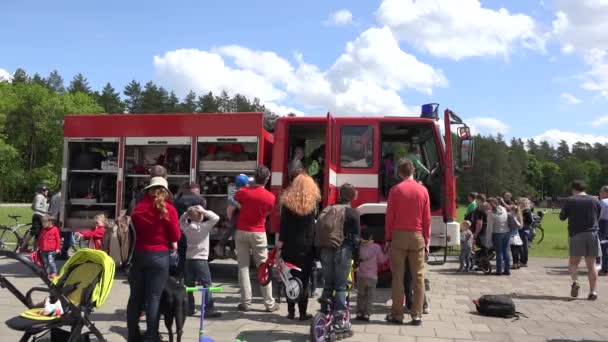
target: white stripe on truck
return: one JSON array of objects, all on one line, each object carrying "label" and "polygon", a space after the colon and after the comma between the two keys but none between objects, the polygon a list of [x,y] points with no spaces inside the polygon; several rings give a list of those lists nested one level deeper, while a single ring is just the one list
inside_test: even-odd
[{"label": "white stripe on truck", "polygon": [[[334,170],[330,169],[329,180],[329,184],[335,187],[338,187],[346,183],[348,183],[356,187],[361,188],[378,188],[378,175],[374,174],[358,174],[336,173]],[[283,172],[272,172],[271,177],[271,186],[279,186],[279,187],[283,185]]]}]

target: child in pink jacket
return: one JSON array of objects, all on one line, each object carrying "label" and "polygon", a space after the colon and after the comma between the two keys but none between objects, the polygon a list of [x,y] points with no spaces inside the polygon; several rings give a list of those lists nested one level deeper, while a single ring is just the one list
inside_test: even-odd
[{"label": "child in pink jacket", "polygon": [[387,258],[381,248],[374,242],[370,232],[364,229],[361,234],[361,241],[359,257],[359,266],[357,270],[357,299],[356,320],[368,322],[370,316],[376,289],[377,281],[378,266],[386,262]]}]

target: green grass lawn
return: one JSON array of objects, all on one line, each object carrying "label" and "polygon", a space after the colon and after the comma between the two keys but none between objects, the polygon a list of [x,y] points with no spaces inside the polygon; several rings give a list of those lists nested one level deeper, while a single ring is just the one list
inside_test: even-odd
[{"label": "green grass lawn", "polygon": [[29,206],[27,207],[0,207],[0,225],[6,225],[10,224],[10,225],[14,224],[14,220],[9,218],[8,215],[19,215],[22,217],[19,219],[20,223],[31,223],[32,215],[32,211]]},{"label": "green grass lawn", "polygon": [[[550,210],[546,210],[546,214],[542,221],[542,227],[544,228],[545,234],[544,240],[539,244],[536,243],[538,239],[534,241],[534,244],[530,250],[530,256],[543,257],[568,257],[568,251],[567,228],[567,223],[559,220],[559,213]],[[461,220],[464,216],[466,209],[465,207],[458,207],[458,219]],[[545,209],[536,209],[540,211]]]}]

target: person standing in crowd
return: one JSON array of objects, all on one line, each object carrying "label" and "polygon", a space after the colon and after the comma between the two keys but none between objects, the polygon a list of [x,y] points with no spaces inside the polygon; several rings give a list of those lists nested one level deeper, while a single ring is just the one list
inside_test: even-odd
[{"label": "person standing in crowd", "polygon": [[393,275],[392,282],[392,304],[391,313],[386,316],[386,320],[392,323],[402,324],[404,313],[403,303],[404,295],[404,281],[405,263],[409,264],[414,279],[413,304],[411,313],[412,325],[422,325],[422,320],[424,293],[424,271],[425,255],[428,251],[430,239],[430,231],[431,219],[429,195],[426,188],[414,180],[413,176],[416,170],[411,160],[403,159],[398,162],[398,171],[403,181],[391,189],[388,200],[385,227],[385,239],[390,249]]},{"label": "person standing in crowd", "polygon": [[470,229],[471,227],[471,222],[466,220],[461,223],[460,228],[460,255],[459,259],[460,263],[459,272],[467,272],[471,270],[473,265],[472,260],[473,234]]},{"label": "person standing in crowd", "polygon": [[523,248],[523,243],[519,234],[522,227],[522,216],[518,206],[513,204],[509,209],[508,214],[508,227],[510,231],[510,244],[513,261],[512,269],[519,269],[521,265],[521,260]]},{"label": "person standing in crowd", "polygon": [[[186,190],[174,201],[174,205],[177,211],[179,218],[191,207],[197,206],[206,207],[206,202],[200,193],[200,185],[194,182],[188,185]],[[188,243],[186,234],[182,234],[179,242],[178,243],[178,261],[176,277],[183,278],[184,274],[187,249]]]},{"label": "person standing in crowd", "polygon": [[375,297],[378,275],[378,267],[386,262],[387,258],[379,245],[374,242],[372,234],[369,230],[363,230],[361,234],[360,256],[358,261],[359,265],[357,269],[357,313],[356,320],[369,322]]},{"label": "person standing in crowd", "polygon": [[499,200],[495,198],[490,198],[488,201],[491,210],[488,216],[487,232],[488,236],[491,236],[493,246],[496,251],[496,271],[495,275],[510,275],[510,270],[511,262],[509,252],[509,239],[510,237],[508,223],[508,215],[506,209],[499,204]]},{"label": "person standing in crowd", "polygon": [[[132,216],[132,213],[135,207],[144,197],[146,193],[145,189],[135,194],[135,196],[129,205],[126,212],[126,216]],[[161,177],[167,179],[167,171],[165,167],[161,165],[154,165],[150,170],[150,178]]]},{"label": "person standing in crowd", "polygon": [[[360,230],[360,220],[359,213],[356,209],[352,208],[352,202],[356,199],[358,194],[356,188],[349,183],[345,183],[340,187],[338,205],[345,205],[344,216],[343,233],[344,239],[341,246],[336,248],[320,246],[319,253],[322,266],[324,280],[324,288],[320,299],[322,312],[327,312],[327,300],[333,297],[333,314],[335,318],[337,333],[347,333],[351,331],[350,322],[345,322],[343,318],[348,307],[346,305],[346,292],[348,285],[348,279],[351,269],[352,260],[358,260],[359,256]],[[316,240],[316,246],[320,245],[319,240]]]},{"label": "person standing in crowd", "polygon": [[519,203],[519,207],[522,217],[522,229],[519,231],[522,242],[521,254],[520,259],[520,267],[528,267],[529,246],[531,237],[532,231],[531,227],[533,222],[532,205],[531,201],[527,198],[520,198]]},{"label": "person standing in crowd", "polygon": [[602,207],[599,220],[599,236],[602,249],[602,265],[600,275],[608,275],[608,186],[603,186],[600,190],[600,203]]},{"label": "person standing in crowd", "polygon": [[61,204],[61,190],[59,189],[51,198],[49,207],[49,211],[50,215],[53,219],[56,224],[60,229],[60,234],[63,242],[62,244],[60,253],[56,256],[56,260],[65,260],[69,257],[68,254],[69,249],[73,246],[74,242],[74,235],[71,230],[67,231],[61,231],[61,227],[63,226],[63,222],[61,222],[61,218],[63,211]]},{"label": "person standing in crowd", "polygon": [[578,297],[580,286],[578,282],[578,269],[581,259],[584,258],[588,271],[588,276],[590,291],[588,297],[589,300],[596,300],[598,296],[597,291],[597,283],[598,277],[595,265],[595,259],[601,255],[600,244],[598,234],[598,222],[600,217],[601,207],[600,201],[595,197],[586,194],[586,184],[582,181],[573,181],[571,185],[573,196],[568,198],[565,202],[560,213],[560,221],[568,220],[569,250],[569,269],[572,280],[571,291],[571,297]]},{"label": "person standing in crowd", "polygon": [[476,199],[478,194],[475,192],[470,192],[467,198],[469,203],[467,207],[464,218],[465,221],[471,221],[473,213],[474,213],[477,208],[477,204]]},{"label": "person standing in crowd", "polygon": [[480,248],[480,255],[484,256],[488,256],[488,249],[486,236],[487,232],[487,223],[486,202],[486,198],[484,194],[478,194],[476,197],[476,209],[471,216],[471,220],[474,240],[475,245]]},{"label": "person standing in crowd", "polygon": [[[309,291],[304,290],[308,289],[314,260],[314,229],[317,205],[322,200],[320,191],[313,178],[305,174],[300,174],[293,180],[288,188],[281,194],[280,201],[280,228],[279,241],[276,247],[280,249],[280,255],[285,262],[289,262],[299,267],[301,271],[291,273],[301,280],[303,291],[298,303],[299,318],[302,322],[313,317],[307,313]],[[295,320],[295,302],[288,302],[288,319]]]},{"label": "person standing in crowd", "polygon": [[[252,255],[257,268],[267,260],[268,253],[267,249],[266,220],[275,205],[275,196],[264,188],[270,178],[270,170],[264,166],[258,166],[254,175],[254,184],[250,186],[241,188],[235,195],[234,199],[241,205],[237,223],[237,229],[235,233],[235,240],[238,266],[239,270],[238,276],[241,294],[241,302],[236,309],[240,311],[249,311],[252,301],[252,291],[249,273],[250,261]],[[261,288],[267,313],[279,310],[279,306],[275,301],[272,295],[272,281]]]},{"label": "person standing in crowd", "polygon": [[[206,210],[200,205],[188,207],[187,212],[180,216],[180,225],[183,231],[183,235],[187,235],[187,242],[185,266],[186,270],[185,275],[185,283],[187,287],[195,287],[197,284],[207,288],[212,286],[211,274],[208,261],[209,253],[209,234],[211,230],[219,221],[220,217],[210,210]],[[221,313],[214,309],[213,295],[209,292],[205,294],[205,307],[204,318],[216,318],[221,316]],[[193,316],[195,312],[195,302],[193,292],[188,292],[188,301],[187,316]]]},{"label": "person standing in crowd", "polygon": [[171,201],[171,194],[168,189],[167,180],[162,177],[152,177],[148,186],[144,189],[146,192],[141,200],[135,207],[132,214],[132,219],[136,233],[135,249],[129,274],[130,294],[127,309],[128,341],[140,341],[139,318],[141,309],[145,303],[147,329],[143,340],[159,341],[160,297],[169,277],[169,273],[171,254],[177,253],[177,243],[181,236],[181,232],[177,212]]},{"label": "person standing in crowd", "polygon": [[51,279],[55,278],[57,271],[57,267],[55,261],[55,256],[59,253],[61,243],[60,238],[59,228],[53,224],[53,218],[48,215],[42,216],[42,223],[43,227],[40,233],[39,238],[37,241],[37,247],[40,252],[43,264],[48,277]]},{"label": "person standing in crowd", "polygon": [[33,212],[32,221],[32,225],[28,235],[24,237],[24,241],[20,249],[20,253],[29,252],[28,246],[30,241],[32,238],[37,239],[41,229],[42,229],[42,218],[48,214],[48,207],[47,200],[49,189],[46,184],[42,184],[37,186],[36,190],[35,195],[32,202],[31,208]]},{"label": "person standing in crowd", "polygon": [[508,208],[514,204],[512,197],[512,194],[509,192],[505,192],[502,197],[499,197],[498,200],[499,200],[499,204],[505,208]]},{"label": "person standing in crowd", "polygon": [[104,214],[98,214],[94,217],[95,223],[95,227],[91,229],[84,231],[75,233],[76,238],[88,241],[87,246],[92,249],[102,250],[102,242],[105,232],[105,231],[108,226],[108,221]]}]

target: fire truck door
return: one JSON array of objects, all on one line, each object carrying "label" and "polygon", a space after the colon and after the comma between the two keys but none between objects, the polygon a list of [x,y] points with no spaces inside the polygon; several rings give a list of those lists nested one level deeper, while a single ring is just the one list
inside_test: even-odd
[{"label": "fire truck door", "polygon": [[338,141],[336,131],[336,119],[328,112],[327,117],[326,142],[325,147],[325,153],[323,183],[322,187],[323,199],[323,205],[324,207],[330,204],[334,204],[337,200],[338,189],[337,188],[337,173],[336,175],[337,168],[336,147]]}]

